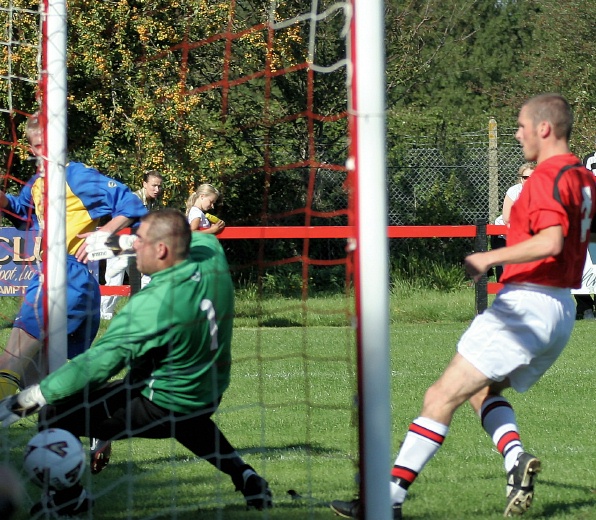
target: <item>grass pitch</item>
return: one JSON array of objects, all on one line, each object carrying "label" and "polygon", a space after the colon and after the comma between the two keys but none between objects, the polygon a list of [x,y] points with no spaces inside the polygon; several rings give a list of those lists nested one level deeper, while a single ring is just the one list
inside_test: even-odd
[{"label": "grass pitch", "polygon": [[[346,301],[329,298],[313,302],[308,310],[300,302],[278,301],[268,302],[256,312],[250,302],[239,302],[239,315],[235,332],[232,382],[215,420],[248,462],[268,479],[274,495],[275,508],[266,512],[245,511],[241,493],[235,492],[229,479],[170,440],[135,440],[116,442],[110,466],[97,476],[85,475],[85,484],[98,499],[91,518],[106,520],[163,518],[168,519],[336,519],[327,504],[335,498],[350,499],[357,491],[354,476],[357,458],[357,433],[352,405],[355,387],[354,335],[341,317]],[[525,448],[542,459],[543,470],[539,477],[534,504],[524,518],[588,520],[596,517],[596,448],[593,439],[596,322],[578,322],[567,350],[539,384],[525,394],[507,393],[516,411]],[[467,289],[454,293],[420,293],[392,298],[391,353],[393,450],[391,462],[411,420],[417,416],[425,389],[437,377],[453,353],[458,339],[473,316],[473,291]],[[403,511],[406,519],[485,520],[501,518],[505,497],[505,476],[501,458],[469,407],[464,406],[456,415],[446,442],[412,487]],[[24,421],[2,432],[2,460],[10,459],[19,470],[23,446],[35,432],[34,421]],[[26,512],[40,491],[28,483],[20,520],[29,518]],[[295,490],[302,498],[294,499],[286,491]],[[255,328],[256,318],[270,325]]]}]

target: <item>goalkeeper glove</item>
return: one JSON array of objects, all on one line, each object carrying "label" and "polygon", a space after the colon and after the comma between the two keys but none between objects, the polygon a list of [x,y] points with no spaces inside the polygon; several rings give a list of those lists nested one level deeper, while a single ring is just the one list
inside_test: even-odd
[{"label": "goalkeeper glove", "polygon": [[6,427],[23,418],[37,412],[46,404],[46,400],[41,392],[39,383],[26,388],[20,392],[5,399],[0,402],[0,422],[2,426]]},{"label": "goalkeeper glove", "polygon": [[115,256],[126,254],[134,254],[133,244],[136,239],[136,235],[117,235],[102,231],[96,231],[88,236],[85,241],[87,257],[88,261],[93,261],[112,258]]}]

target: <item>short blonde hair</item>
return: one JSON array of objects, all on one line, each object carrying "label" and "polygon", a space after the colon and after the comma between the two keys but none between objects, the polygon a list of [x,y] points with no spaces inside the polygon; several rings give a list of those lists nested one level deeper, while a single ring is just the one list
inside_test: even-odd
[{"label": "short blonde hair", "polygon": [[31,137],[35,134],[38,134],[42,132],[41,115],[40,111],[35,111],[27,120],[26,127],[25,131],[27,139],[31,141]]},{"label": "short blonde hair", "polygon": [[522,164],[518,170],[518,177],[522,177],[524,172],[528,169],[534,170],[536,167],[536,163],[534,162],[527,162],[523,164]]}]

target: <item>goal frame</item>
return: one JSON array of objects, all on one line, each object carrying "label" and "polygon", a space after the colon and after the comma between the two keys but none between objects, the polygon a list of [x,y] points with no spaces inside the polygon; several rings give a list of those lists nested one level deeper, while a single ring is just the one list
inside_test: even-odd
[{"label": "goal frame", "polygon": [[65,174],[67,151],[67,71],[66,67],[67,33],[67,13],[65,0],[42,0],[42,41],[40,86],[41,116],[44,123],[43,156],[43,166],[46,177],[44,196],[44,221],[45,231],[42,236],[42,247],[45,252],[43,267],[45,289],[44,320],[46,327],[45,347],[49,373],[55,370],[67,362],[67,302],[66,287],[67,283],[66,268],[66,185]]},{"label": "goal frame", "polygon": [[[352,18],[350,26],[349,121],[351,141],[348,169],[355,180],[353,206],[356,210],[355,285],[356,296],[360,467],[360,491],[366,519],[389,520],[391,512],[388,481],[390,473],[390,413],[388,260],[385,123],[384,3],[380,0],[351,0]],[[47,124],[44,134],[44,165],[47,178],[46,201],[46,217],[44,277],[47,297],[46,317],[49,370],[53,371],[66,362],[66,243],[65,176],[67,149],[66,0],[43,0],[42,33],[41,113]]]},{"label": "goal frame", "polygon": [[353,0],[353,15],[351,25],[350,59],[353,69],[350,106],[351,149],[348,167],[355,171],[356,245],[355,287],[356,292],[359,428],[360,466],[360,495],[364,509],[364,517],[368,520],[389,520],[391,512],[389,491],[390,463],[390,422],[388,247],[387,222],[385,91],[384,9],[382,0]]}]

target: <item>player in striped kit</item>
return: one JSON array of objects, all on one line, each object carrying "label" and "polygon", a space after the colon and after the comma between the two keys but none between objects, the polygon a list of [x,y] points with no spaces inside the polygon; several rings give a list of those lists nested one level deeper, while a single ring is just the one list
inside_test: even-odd
[{"label": "player in striped kit", "polygon": [[[522,146],[526,160],[537,162],[537,166],[512,208],[506,247],[470,255],[465,260],[466,271],[476,281],[494,265],[505,265],[502,281],[505,286],[498,294],[491,308],[477,316],[460,340],[456,354],[441,376],[426,392],[421,413],[412,423],[394,463],[390,485],[394,519],[402,519],[402,506],[409,487],[438,450],[446,437],[454,412],[468,400],[481,420],[482,425],[503,457],[507,478],[507,499],[504,516],[521,515],[530,507],[534,492],[534,480],[541,467],[540,459],[524,450],[513,409],[502,393],[507,387],[523,393],[536,383],[557,358],[569,340],[575,321],[575,304],[569,289],[580,287],[596,201],[596,188],[594,177],[568,149],[573,117],[569,103],[559,94],[543,94],[527,100],[520,111],[516,136]],[[358,518],[362,515],[360,500],[334,501],[330,507],[340,516]]]}]

